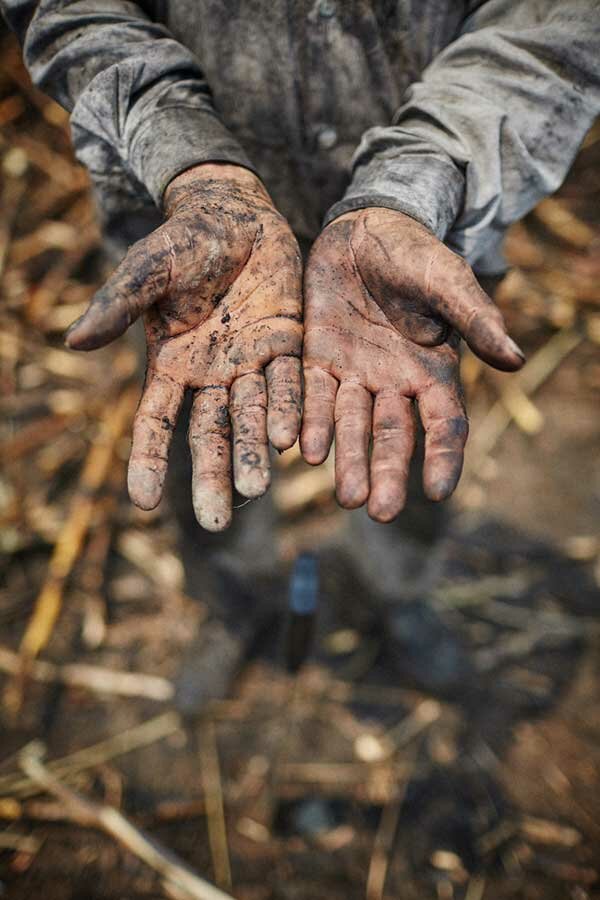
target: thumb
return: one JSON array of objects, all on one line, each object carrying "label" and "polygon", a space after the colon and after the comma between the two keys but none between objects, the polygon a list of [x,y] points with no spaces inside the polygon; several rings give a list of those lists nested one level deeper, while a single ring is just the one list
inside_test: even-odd
[{"label": "thumb", "polygon": [[146,238],[133,245],[122,262],[105,283],[94,295],[86,312],[70,326],[65,337],[65,343],[69,348],[86,351],[104,346],[123,334],[138,317],[165,294],[169,281],[169,245],[159,239],[159,232],[154,232]]},{"label": "thumb", "polygon": [[502,371],[515,371],[521,368],[525,361],[525,356],[519,347],[508,335],[502,314],[488,295],[484,292],[466,261],[453,254],[451,259],[444,255],[444,268],[437,267],[431,272],[430,289],[431,295],[434,299],[436,312],[461,335],[474,353],[485,362]]}]

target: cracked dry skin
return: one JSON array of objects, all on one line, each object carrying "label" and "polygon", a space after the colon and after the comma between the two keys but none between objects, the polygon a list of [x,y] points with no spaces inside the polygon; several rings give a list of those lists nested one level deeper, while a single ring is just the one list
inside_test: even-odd
[{"label": "cracked dry skin", "polygon": [[469,266],[415,220],[396,211],[374,208],[347,213],[328,225],[311,250],[304,278],[305,310],[304,366],[305,396],[301,444],[304,459],[315,465],[326,459],[335,432],[336,491],[341,506],[354,509],[367,502],[370,517],[388,523],[403,509],[410,461],[415,444],[414,400],[425,432],[424,491],[431,500],[445,500],[454,490],[460,477],[468,426],[459,374],[459,334],[485,362],[508,372],[520,368],[525,358],[506,332],[501,314],[480,287]]},{"label": "cracked dry skin", "polygon": [[210,531],[221,531],[230,524],[232,513],[232,475],[237,490],[246,497],[258,497],[268,489],[270,478],[268,439],[279,451],[289,448],[297,439],[301,412],[300,360],[302,335],[301,260],[296,240],[283,217],[277,212],[259,179],[246,169],[223,164],[203,164],[173,179],[165,196],[166,223],[134,247],[95,298],[86,314],[70,328],[66,343],[76,349],[94,349],[114,339],[143,313],[147,345],[147,373],[142,397],[135,419],[128,477],[129,494],[134,503],[144,509],[154,509],[162,494],[171,437],[186,389],[195,392],[188,430],[193,464],[192,498],[199,523]]}]

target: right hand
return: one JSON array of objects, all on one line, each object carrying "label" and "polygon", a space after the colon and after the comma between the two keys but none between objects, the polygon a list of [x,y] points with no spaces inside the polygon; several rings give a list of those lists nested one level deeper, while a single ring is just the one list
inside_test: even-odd
[{"label": "right hand", "polygon": [[243,167],[204,163],[185,172],[170,182],[165,198],[166,223],[132,247],[122,263],[94,297],[88,311],[68,330],[67,345],[76,350],[92,350],[117,338],[143,313],[148,351],[146,382],[134,424],[128,483],[131,500],[142,509],[153,509],[161,498],[172,434],[186,388],[195,392],[188,432],[193,464],[192,499],[199,524],[211,531],[221,531],[230,524],[232,513],[232,454],[234,483],[240,494],[253,499],[263,494],[270,484],[270,467],[267,437],[278,450],[288,449],[297,439],[301,410],[300,358],[302,341],[301,259],[295,238],[283,217],[278,213],[260,180]]},{"label": "right hand", "polygon": [[520,350],[508,336],[500,312],[482,290],[467,263],[453,253],[421,224],[397,211],[375,207],[349,212],[329,223],[313,246],[305,272],[304,413],[301,441],[302,452],[308,463],[319,464],[326,458],[335,432],[336,489],[340,505],[353,509],[367,503],[368,515],[380,522],[389,522],[403,509],[415,436],[414,407],[416,401],[425,433],[424,490],[429,500],[442,501],[452,494],[461,474],[468,424],[461,390],[459,366],[459,335],[481,359],[501,370],[514,371],[525,361]]}]

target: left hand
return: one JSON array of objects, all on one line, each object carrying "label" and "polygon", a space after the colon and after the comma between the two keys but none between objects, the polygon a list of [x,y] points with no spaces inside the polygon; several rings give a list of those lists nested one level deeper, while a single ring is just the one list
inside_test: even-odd
[{"label": "left hand", "polygon": [[304,458],[313,465],[325,461],[336,429],[336,491],[341,506],[354,509],[368,501],[368,514],[379,522],[390,522],[403,508],[415,434],[412,400],[416,400],[425,433],[424,491],[431,500],[444,500],[454,491],[461,473],[468,427],[459,375],[459,334],[479,357],[496,368],[509,371],[520,369],[525,357],[507,334],[500,312],[479,285],[468,264],[450,250],[421,224],[401,213],[378,207],[348,213],[329,223],[312,248],[305,274],[305,323],[304,356],[305,400],[301,444]]},{"label": "left hand", "polygon": [[188,435],[193,463],[192,498],[198,522],[209,531],[222,531],[232,519],[232,480],[241,495],[255,499],[267,490],[270,480],[269,440],[280,451],[294,444],[299,428],[301,405],[300,359],[302,338],[301,260],[296,240],[257,176],[242,167],[221,163],[203,163],[180,174],[166,187],[164,224],[134,246],[67,335],[68,346],[84,351],[105,345],[123,332],[143,313],[148,355],[145,389],[135,418],[128,479],[131,500],[142,509],[154,509],[161,497],[172,435],[186,389],[194,393]]}]

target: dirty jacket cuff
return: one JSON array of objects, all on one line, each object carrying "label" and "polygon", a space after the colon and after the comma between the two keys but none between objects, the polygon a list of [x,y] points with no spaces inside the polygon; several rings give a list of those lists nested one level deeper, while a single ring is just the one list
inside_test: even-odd
[{"label": "dirty jacket cuff", "polygon": [[357,209],[377,206],[395,210],[410,216],[424,225],[441,240],[445,238],[461,210],[466,180],[461,170],[450,160],[440,154],[406,154],[385,151],[374,155],[367,162],[356,164],[352,180],[343,198],[328,211],[324,221],[325,226],[344,213]]},{"label": "dirty jacket cuff", "polygon": [[242,166],[256,173],[245,152],[216,116],[208,111],[185,107],[169,107],[153,114],[133,138],[130,147],[128,163],[134,174],[147,189],[156,204],[161,208],[164,191],[171,180],[184,171],[196,165],[211,162],[223,162]]}]

